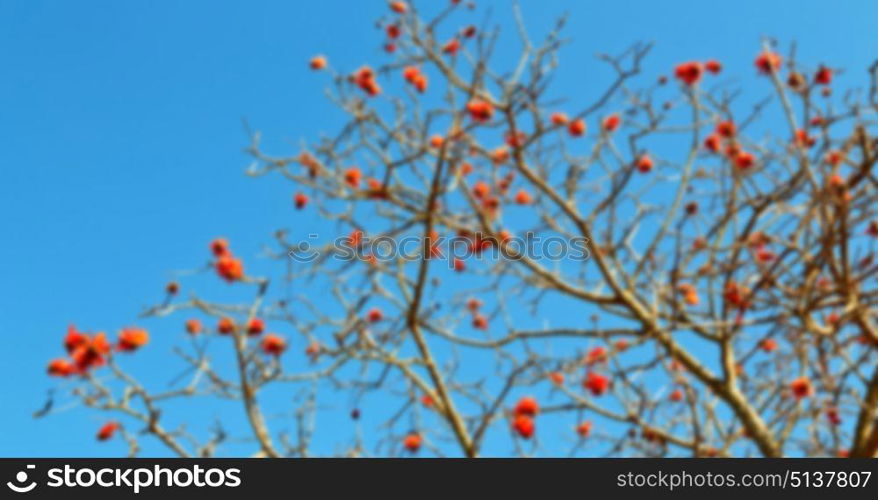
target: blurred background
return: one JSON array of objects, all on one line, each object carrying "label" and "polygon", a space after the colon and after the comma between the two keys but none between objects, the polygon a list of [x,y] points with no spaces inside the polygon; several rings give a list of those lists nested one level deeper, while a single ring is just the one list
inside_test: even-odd
[{"label": "blurred background", "polygon": [[[3,337],[0,371],[0,456],[118,456],[127,452],[122,440],[98,444],[93,435],[106,416],[80,408],[42,419],[31,418],[57,382],[44,375],[47,361],[62,354],[61,341],[68,324],[111,333],[136,321],[143,307],[162,301],[164,285],[181,270],[198,268],[208,260],[206,245],[213,237],[224,236],[255,271],[263,265],[256,256],[277,227],[311,230],[316,223],[292,208],[293,187],[274,176],[252,179],[243,175],[249,160],[241,151],[249,143],[241,120],[264,133],[265,150],[287,154],[298,151],[301,143],[338,128],[344,117],[322,96],[329,79],[306,69],[309,57],[325,53],[335,67],[350,70],[383,57],[381,34],[373,21],[388,11],[384,1],[218,1],[156,2],[0,0],[0,235],[0,331]],[[637,40],[657,42],[643,69],[647,76],[668,73],[681,60],[716,58],[724,64],[723,78],[752,79],[752,62],[764,35],[797,44],[800,59],[844,69],[838,87],[865,86],[866,68],[878,54],[874,27],[878,4],[872,0],[776,2],[747,0],[711,7],[700,1],[524,1],[520,3],[528,28],[539,38],[565,11],[571,15],[565,34],[572,40],[561,52],[561,66],[552,92],[582,104],[608,84],[608,74],[594,59],[596,52],[619,53]],[[165,360],[181,334],[154,330],[149,348],[124,362],[146,382],[161,388],[180,374]],[[232,429],[244,419],[238,404],[169,408],[181,420],[221,418]],[[509,2],[480,0],[474,20],[480,22],[489,9],[511,43],[502,47],[500,57],[517,52]],[[330,454],[348,426],[347,410],[338,412],[336,439],[315,442],[315,449]],[[149,439],[143,441],[145,456],[167,453]],[[509,444],[487,442],[486,453],[504,453]],[[252,443],[237,443],[225,452],[253,450]],[[444,0],[418,1],[426,9]],[[750,86],[754,99],[767,93]]]}]

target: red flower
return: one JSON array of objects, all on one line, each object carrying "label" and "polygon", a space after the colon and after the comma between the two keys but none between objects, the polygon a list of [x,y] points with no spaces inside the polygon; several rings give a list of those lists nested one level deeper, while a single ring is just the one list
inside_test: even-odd
[{"label": "red flower", "polygon": [[734,163],[737,168],[741,170],[746,170],[753,166],[755,160],[752,154],[747,152],[741,151],[734,156]]},{"label": "red flower", "polygon": [[592,423],[589,421],[584,421],[577,425],[576,430],[577,434],[582,438],[587,438],[590,434],[592,427]]},{"label": "red flower", "polygon": [[308,196],[302,193],[296,193],[293,198],[296,209],[303,209],[307,204],[309,200]]},{"label": "red flower", "polygon": [[466,306],[468,310],[472,311],[476,311],[483,305],[481,301],[475,298],[469,298],[467,301]]},{"label": "red flower", "polygon": [[601,396],[608,391],[610,384],[610,379],[606,376],[592,372],[589,372],[586,376],[586,378],[583,384],[585,388],[589,390],[594,396]]},{"label": "red flower", "polygon": [[473,318],[472,324],[474,328],[482,330],[488,330],[488,321],[486,317],[480,314],[476,314]]},{"label": "red flower", "polygon": [[398,38],[401,32],[399,25],[395,24],[389,24],[386,28],[386,33],[389,38],[393,39]]},{"label": "red flower", "polygon": [[591,349],[586,356],[585,361],[585,365],[592,365],[596,363],[603,362],[607,361],[607,351],[603,346],[598,346]]},{"label": "red flower", "polygon": [[722,68],[722,64],[718,61],[713,59],[705,62],[704,66],[707,71],[713,74],[717,74],[721,72]]},{"label": "red flower", "polygon": [[870,221],[866,231],[866,234],[872,237],[878,238],[878,220],[874,220],[876,221]]},{"label": "red flower", "polygon": [[241,260],[230,255],[222,255],[217,260],[215,264],[216,271],[219,276],[230,283],[239,280],[244,276],[243,265]]},{"label": "red flower", "polygon": [[484,122],[489,120],[493,117],[494,109],[490,103],[480,100],[472,100],[466,106],[466,108],[473,120],[479,122]]},{"label": "red flower", "polygon": [[464,261],[462,259],[458,258],[454,258],[452,263],[453,267],[454,270],[458,272],[462,272],[466,270],[466,265]]},{"label": "red flower", "polygon": [[831,425],[836,426],[840,425],[842,422],[838,408],[834,407],[830,407],[826,409],[827,418]]},{"label": "red flower", "polygon": [[166,284],[166,292],[170,295],[176,295],[179,291],[179,285],[176,281],[172,281]]},{"label": "red flower", "polygon": [[615,113],[605,118],[602,124],[603,129],[608,132],[613,132],[619,128],[620,122],[620,118],[618,114]]},{"label": "red flower", "polygon": [[365,92],[368,96],[374,96],[380,93],[381,89],[375,79],[375,74],[373,70],[367,66],[361,68],[354,73],[353,78],[353,82]]},{"label": "red flower", "polygon": [[815,83],[821,85],[830,85],[832,80],[833,75],[833,71],[829,68],[821,65],[815,75],[814,80]]},{"label": "red flower", "polygon": [[523,415],[532,416],[530,417],[536,416],[539,412],[539,406],[535,398],[528,396],[520,399],[517,403],[514,409],[514,415],[518,416]]},{"label": "red flower", "polygon": [[704,142],[704,147],[711,152],[716,153],[721,149],[721,139],[719,135],[715,134],[710,134],[712,135],[707,136]]},{"label": "red flower", "polygon": [[88,343],[89,339],[86,334],[78,332],[73,324],[68,327],[68,332],[65,338],[64,345],[66,350],[70,355],[77,347]]},{"label": "red flower", "polygon": [[674,391],[670,393],[669,397],[670,401],[675,402],[679,402],[683,400],[683,393],[681,389],[675,389]]},{"label": "red flower", "polygon": [[764,51],[757,56],[754,63],[760,73],[765,74],[769,74],[777,71],[780,69],[782,62],[782,58],[779,54],[772,52]]},{"label": "red flower", "polygon": [[247,324],[246,330],[248,335],[252,336],[259,335],[264,332],[265,328],[264,321],[259,318],[255,317],[251,318]]},{"label": "red flower", "polygon": [[190,319],[186,321],[185,326],[186,331],[191,335],[196,335],[202,332],[203,328],[201,321],[197,319]]},{"label": "red flower", "polygon": [[466,27],[461,31],[461,35],[465,38],[472,38],[476,33],[477,29],[474,25],[470,25]]},{"label": "red flower", "polygon": [[367,322],[374,323],[379,322],[383,320],[383,314],[381,310],[377,308],[373,308],[367,312]]},{"label": "red flower", "polygon": [[685,83],[686,85],[691,86],[695,85],[700,79],[703,73],[703,64],[693,61],[680,64],[675,68],[675,77]]},{"label": "red flower", "polygon": [[309,67],[313,70],[317,71],[325,68],[327,64],[327,59],[323,56],[319,55],[311,58],[309,62]]},{"label": "red flower", "polygon": [[227,240],[222,238],[218,238],[213,240],[210,244],[210,248],[212,253],[217,257],[229,254],[229,246]]},{"label": "red flower", "polygon": [[409,452],[414,453],[418,452],[421,446],[422,442],[422,437],[417,433],[413,432],[407,435],[406,435],[403,441],[403,445]]},{"label": "red flower", "polygon": [[127,328],[120,331],[117,347],[120,351],[134,351],[148,343],[149,339],[148,331],[140,328]]},{"label": "red flower", "polygon": [[227,317],[222,317],[219,321],[217,327],[217,331],[221,334],[227,335],[233,333],[236,328],[235,322],[231,318]]},{"label": "red flower", "polygon": [[733,137],[736,133],[736,126],[734,122],[730,120],[719,122],[716,127],[716,133],[723,137],[728,138]]},{"label": "red flower", "polygon": [[66,377],[76,373],[77,369],[72,363],[67,360],[62,358],[58,358],[51,361],[48,366],[47,371],[50,376]]},{"label": "red flower", "polygon": [[568,127],[568,131],[571,136],[575,137],[579,137],[583,135],[586,131],[586,125],[583,119],[577,119],[569,123]]},{"label": "red flower", "polygon": [[510,147],[517,148],[521,147],[525,144],[527,137],[524,132],[519,131],[515,133],[509,132],[505,133],[505,141]]},{"label": "red flower", "polygon": [[116,432],[121,426],[120,424],[114,421],[110,421],[103,425],[99,430],[96,436],[97,440],[102,441],[106,441],[110,439],[114,436]]},{"label": "red flower", "polygon": [[551,372],[549,375],[550,380],[556,385],[563,385],[565,378],[563,373],[559,372]]},{"label": "red flower", "polygon": [[104,356],[110,353],[111,349],[111,345],[106,339],[105,333],[96,333],[92,338],[87,338],[85,342],[77,346],[71,354],[71,356],[78,370],[84,371],[90,368],[102,366],[105,362]]},{"label": "red flower", "polygon": [[512,425],[513,430],[521,437],[525,439],[529,439],[533,436],[535,429],[535,423],[531,417],[524,415],[519,415],[514,418]]},{"label": "red flower", "polygon": [[281,337],[275,334],[268,334],[262,339],[261,346],[262,351],[267,355],[280,356],[287,348],[286,341]]},{"label": "red flower", "polygon": [[644,173],[649,173],[653,169],[654,163],[652,159],[649,155],[645,154],[638,159],[636,166],[639,172]]},{"label": "red flower", "polygon": [[807,377],[802,376],[794,380],[790,384],[790,388],[794,396],[798,399],[811,396],[813,393],[813,388],[810,381]]},{"label": "red flower", "polygon": [[442,52],[446,54],[452,55],[456,55],[456,54],[460,48],[460,42],[457,38],[453,38],[447,42],[442,48]]},{"label": "red flower", "polygon": [[767,353],[770,353],[774,351],[778,348],[778,344],[776,340],[771,338],[765,338],[760,343],[760,349]]},{"label": "red flower", "polygon": [[794,138],[794,142],[797,146],[805,148],[812,147],[816,143],[816,139],[808,135],[807,131],[803,129],[798,129],[795,133]]}]

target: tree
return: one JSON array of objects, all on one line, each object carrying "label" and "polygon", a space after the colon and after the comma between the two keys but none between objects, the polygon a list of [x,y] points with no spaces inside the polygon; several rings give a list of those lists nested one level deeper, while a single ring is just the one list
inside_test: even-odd
[{"label": "tree", "polygon": [[[388,61],[343,72],[318,55],[309,67],[332,77],[329,99],[350,117],[340,132],[278,157],[261,149],[258,132],[250,134],[251,176],[278,175],[294,184],[293,207],[325,222],[319,243],[289,230],[279,230],[267,256],[279,262],[277,276],[252,276],[222,237],[211,243],[209,271],[249,296],[239,303],[219,303],[170,283],[166,300],[143,315],[178,318],[193,341],[174,352],[188,370],[188,381],[164,392],[150,390],[121,368],[121,352],[142,350],[150,338],[143,328],[125,328],[115,341],[71,327],[64,344],[70,357],[51,361],[49,373],[64,378],[72,396],[86,406],[118,415],[99,430],[99,440],[121,433],[136,454],[141,434],[151,434],[180,456],[213,456],[231,436],[252,435],[259,456],[310,456],[324,398],[348,398],[353,423],[366,411],[383,419],[335,448],[340,455],[484,455],[489,438],[497,442],[488,453],[641,456],[874,456],[878,450],[878,332],[875,249],[878,142],[872,130],[878,105],[877,65],[871,66],[869,91],[833,98],[834,68],[804,64],[769,40],[756,53],[753,84],[772,93],[752,106],[740,105],[735,85],[720,81],[720,61],[682,62],[667,76],[644,75],[640,67],[651,45],[638,44],[618,56],[599,56],[615,75],[603,94],[587,105],[552,97],[550,82],[557,66],[564,19],[539,43],[532,41],[517,16],[523,50],[512,72],[491,69],[500,30],[459,23],[467,7],[456,0],[431,17],[422,17],[413,4],[393,1],[381,24]],[[165,428],[162,410],[169,401],[206,398],[241,401],[249,429],[214,427],[210,439],[198,440],[185,428]],[[291,415],[268,416],[264,404],[269,394],[296,404]],[[234,351],[234,366],[224,368],[215,358],[220,351]],[[380,393],[380,405],[359,404]]]}]

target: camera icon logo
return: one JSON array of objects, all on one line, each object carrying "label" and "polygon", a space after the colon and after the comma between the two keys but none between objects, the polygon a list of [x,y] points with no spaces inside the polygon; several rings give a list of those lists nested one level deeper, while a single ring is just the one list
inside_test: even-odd
[{"label": "camera icon logo", "polygon": [[[34,481],[25,486],[24,484],[28,479],[28,473],[24,470],[17,472],[15,478],[16,484],[11,481],[7,482],[7,486],[12,490],[18,493],[25,493],[34,489],[38,484]],[[31,464],[26,465],[26,469],[35,469],[35,465]]]}]

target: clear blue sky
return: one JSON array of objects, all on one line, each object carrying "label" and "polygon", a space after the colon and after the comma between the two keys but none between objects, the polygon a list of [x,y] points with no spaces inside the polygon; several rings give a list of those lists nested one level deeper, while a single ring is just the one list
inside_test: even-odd
[{"label": "clear blue sky", "polygon": [[[125,453],[121,443],[97,444],[92,436],[103,418],[83,409],[37,421],[30,417],[54,382],[44,375],[46,360],[60,354],[60,340],[68,323],[113,331],[133,321],[143,306],[157,301],[172,270],[196,266],[205,260],[205,243],[218,234],[229,237],[240,255],[255,256],[275,228],[305,223],[290,207],[291,186],[275,177],[246,179],[242,117],[265,133],[267,146],[281,148],[335,129],[341,120],[321,94],[326,79],[304,69],[309,56],[326,52],[338,67],[351,68],[379,57],[380,39],[371,22],[386,10],[384,1],[215,1],[157,2],[0,0],[0,214],[0,282],[0,329],[5,350],[0,369],[0,456],[109,455]],[[878,53],[873,21],[878,18],[878,4],[872,0],[829,2],[808,0],[794,2],[736,1],[717,9],[702,1],[523,1],[522,7],[531,30],[543,34],[558,14],[570,12],[569,44],[562,52],[562,67],[554,91],[571,96],[596,83],[586,79],[597,52],[617,52],[638,40],[657,42],[646,71],[667,71],[679,60],[716,58],[724,62],[726,75],[752,77],[752,59],[764,34],[785,42],[798,41],[801,58],[848,69],[843,86],[865,83],[865,68]],[[163,385],[171,376],[160,363],[175,339],[159,339],[132,364],[151,381]],[[508,1],[480,2],[493,5],[498,23],[509,26]]]}]

